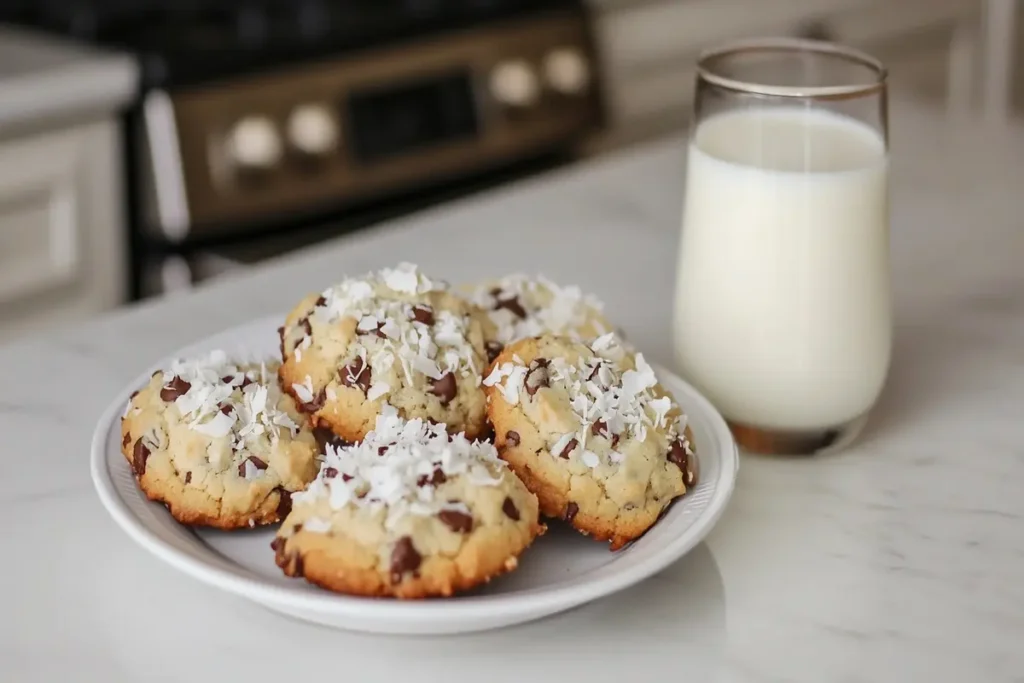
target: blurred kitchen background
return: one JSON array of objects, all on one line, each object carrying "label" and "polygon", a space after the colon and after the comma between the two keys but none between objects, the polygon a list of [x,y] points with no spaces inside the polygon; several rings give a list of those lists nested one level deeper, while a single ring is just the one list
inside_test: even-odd
[{"label": "blurred kitchen background", "polygon": [[370,230],[381,221],[686,128],[695,58],[700,49],[724,39],[769,34],[827,38],[867,49],[890,65],[894,89],[957,113],[995,122],[1017,110],[1015,0],[313,0],[0,0],[0,341],[58,322],[65,323],[155,295],[178,291],[290,249],[356,230]]}]

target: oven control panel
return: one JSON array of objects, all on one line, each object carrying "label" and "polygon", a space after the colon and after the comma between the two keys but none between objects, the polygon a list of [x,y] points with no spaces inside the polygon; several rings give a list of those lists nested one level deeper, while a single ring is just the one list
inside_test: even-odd
[{"label": "oven control panel", "polygon": [[[179,202],[184,201],[189,232],[230,230],[255,218],[308,210],[318,204],[377,198],[449,176],[514,160],[560,146],[602,123],[597,60],[584,14],[560,12],[403,44],[327,62],[320,62],[172,94],[174,138],[180,163]],[[175,172],[166,163],[158,172]]]}]

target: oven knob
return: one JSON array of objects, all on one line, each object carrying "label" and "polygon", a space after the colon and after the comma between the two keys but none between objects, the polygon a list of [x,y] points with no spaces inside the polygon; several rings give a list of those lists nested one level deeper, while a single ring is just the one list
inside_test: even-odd
[{"label": "oven knob", "polygon": [[305,154],[312,156],[323,156],[334,150],[338,140],[338,126],[330,111],[326,106],[319,104],[305,104],[296,108],[291,112],[287,124],[287,133],[290,144],[296,149]]},{"label": "oven knob", "polygon": [[539,92],[538,80],[533,70],[525,61],[518,60],[499,63],[493,70],[490,77],[490,91],[493,98],[502,105],[516,107],[524,107],[532,105],[538,100]]},{"label": "oven knob", "polygon": [[562,48],[551,51],[544,60],[544,76],[548,86],[557,92],[564,95],[578,95],[587,89],[590,79],[590,72],[586,58],[579,50],[572,48]]},{"label": "oven knob", "polygon": [[250,116],[242,119],[236,123],[229,133],[227,143],[227,151],[229,159],[238,166],[254,169],[268,169],[274,166],[282,156],[282,144],[274,123],[268,118],[261,116]]}]

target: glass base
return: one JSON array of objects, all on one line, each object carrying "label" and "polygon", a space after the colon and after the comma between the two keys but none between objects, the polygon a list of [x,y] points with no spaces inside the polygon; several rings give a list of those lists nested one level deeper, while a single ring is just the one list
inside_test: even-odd
[{"label": "glass base", "polygon": [[742,450],[755,454],[785,456],[803,456],[820,455],[839,451],[849,446],[856,438],[862,430],[867,421],[866,415],[842,425],[820,430],[801,430],[797,431],[777,430],[754,427],[727,420],[729,426],[737,443]]}]

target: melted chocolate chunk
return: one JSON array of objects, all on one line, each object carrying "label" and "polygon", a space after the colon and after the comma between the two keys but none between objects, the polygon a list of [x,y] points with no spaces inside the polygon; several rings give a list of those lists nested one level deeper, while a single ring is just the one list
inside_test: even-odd
[{"label": "melted chocolate chunk", "polygon": [[422,323],[429,326],[433,325],[435,321],[434,313],[432,307],[422,304],[417,304],[412,309],[412,318],[414,321]]},{"label": "melted chocolate chunk", "polygon": [[531,396],[535,395],[540,388],[549,386],[548,359],[540,358],[531,362],[529,369],[525,378],[525,386],[527,393]]},{"label": "melted chocolate chunk", "polygon": [[456,396],[457,390],[457,386],[454,374],[450,372],[444,375],[439,379],[433,381],[430,393],[438,397],[442,405],[447,405]]},{"label": "melted chocolate chunk", "polygon": [[520,445],[521,441],[520,435],[516,431],[510,430],[506,433],[505,444],[514,447]]},{"label": "melted chocolate chunk", "polygon": [[186,394],[191,387],[190,383],[175,375],[172,380],[161,389],[160,396],[163,401],[168,402],[172,402],[182,395]]},{"label": "melted chocolate chunk", "polygon": [[597,436],[603,436],[607,438],[609,436],[608,431],[608,427],[606,422],[602,420],[598,420],[593,423],[592,428],[592,433]]},{"label": "melted chocolate chunk", "polygon": [[320,453],[326,454],[328,445],[334,449],[340,449],[350,445],[350,444],[335,434],[331,429],[319,426],[312,429],[313,435],[318,447]]},{"label": "melted chocolate chunk", "polygon": [[502,509],[505,515],[514,521],[520,521],[520,515],[518,510],[511,498],[506,497],[503,503]]},{"label": "melted chocolate chunk", "polygon": [[361,388],[365,396],[370,386],[371,382],[371,370],[368,364],[361,358],[356,358],[346,366],[339,370],[339,380],[345,386]]},{"label": "melted chocolate chunk", "polygon": [[667,459],[678,467],[682,471],[684,483],[688,487],[692,487],[696,484],[697,478],[697,473],[696,460],[687,453],[686,448],[682,440],[676,440],[672,445],[667,455]]},{"label": "melted chocolate chunk", "polygon": [[404,536],[397,541],[391,555],[391,561],[390,570],[392,583],[400,583],[403,579],[405,574],[418,570],[422,561],[422,557],[416,549],[410,536]]},{"label": "melted chocolate chunk", "polygon": [[575,437],[569,441],[558,455],[564,459],[569,459],[570,455],[573,451],[578,445],[578,441]]},{"label": "melted chocolate chunk", "polygon": [[222,414],[229,415],[233,411],[233,407],[231,405],[224,403],[219,404],[219,409]]},{"label": "melted chocolate chunk", "polygon": [[248,376],[244,374],[242,380],[240,388],[243,389],[250,385],[256,382]]},{"label": "melted chocolate chunk", "polygon": [[326,301],[325,297],[321,295],[322,296],[319,296],[314,305],[316,307],[323,307],[326,305]]},{"label": "melted chocolate chunk", "polygon": [[250,456],[242,461],[237,468],[239,476],[244,477],[246,470],[246,463],[251,462],[256,469],[261,471],[266,470],[268,466],[266,462],[255,456]]},{"label": "melted chocolate chunk", "polygon": [[493,362],[503,350],[503,346],[501,343],[493,341],[489,341],[485,343],[485,349],[488,360],[489,363]]},{"label": "melted chocolate chunk", "polygon": [[150,455],[150,450],[143,442],[141,438],[135,442],[133,449],[132,469],[137,476],[142,476],[146,469],[147,460]]},{"label": "melted chocolate chunk", "polygon": [[324,406],[323,405],[326,401],[326,387],[324,387],[316,394],[311,402],[299,402],[299,408],[306,413],[314,413]]},{"label": "melted chocolate chunk", "polygon": [[467,533],[471,531],[473,527],[473,517],[470,515],[457,510],[446,509],[439,512],[438,517],[445,525],[455,533]]},{"label": "melted chocolate chunk", "polygon": [[447,478],[443,471],[439,468],[435,468],[431,475],[421,475],[417,480],[417,486],[422,487],[428,484],[435,486],[439,486],[447,481]]},{"label": "melted chocolate chunk", "polygon": [[507,309],[520,319],[523,319],[527,317],[527,312],[516,295],[511,297],[505,298],[498,298],[496,295],[496,301],[494,306],[494,310]]},{"label": "melted chocolate chunk", "polygon": [[279,493],[279,502],[277,508],[277,514],[282,520],[290,514],[292,506],[291,493],[279,486],[273,489]]},{"label": "melted chocolate chunk", "polygon": [[336,477],[338,474],[338,470],[333,467],[327,467],[324,471],[324,478],[329,479]]},{"label": "melted chocolate chunk", "polygon": [[130,400],[132,400],[140,393],[139,390],[134,390],[136,391],[133,391],[130,397]]},{"label": "melted chocolate chunk", "polygon": [[577,514],[579,510],[578,505],[574,502],[569,502],[566,507],[564,518],[566,521],[571,523]]},{"label": "melted chocolate chunk", "polygon": [[281,357],[285,359],[285,331],[283,326],[277,328],[277,331],[279,339],[279,349]]},{"label": "melted chocolate chunk", "polygon": [[187,471],[184,480],[184,482],[187,486],[191,481],[192,475],[191,471]]},{"label": "melted chocolate chunk", "polygon": [[343,473],[341,475],[343,482],[347,482],[352,480],[354,477],[350,475]]},{"label": "melted chocolate chunk", "polygon": [[384,456],[388,450],[389,446],[380,446],[382,447],[378,447],[378,456]]},{"label": "melted chocolate chunk", "polygon": [[229,375],[227,376],[221,377],[221,382],[230,385],[232,385],[235,378],[234,376]]},{"label": "melted chocolate chunk", "polygon": [[299,321],[299,325],[303,330],[306,336],[310,336],[312,333],[311,325],[308,316],[303,318]]},{"label": "melted chocolate chunk", "polygon": [[129,433],[125,433],[122,440],[122,448],[127,447],[131,440],[131,434]]}]

